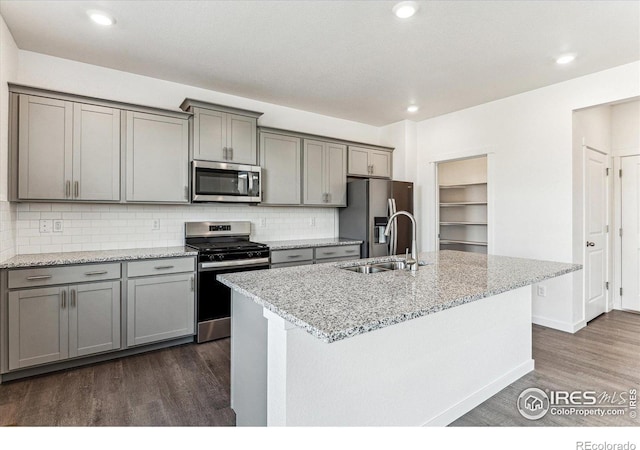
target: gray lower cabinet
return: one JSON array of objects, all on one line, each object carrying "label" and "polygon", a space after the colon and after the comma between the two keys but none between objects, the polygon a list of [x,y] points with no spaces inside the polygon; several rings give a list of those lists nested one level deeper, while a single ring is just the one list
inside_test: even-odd
[{"label": "gray lower cabinet", "polygon": [[348,175],[371,177],[391,178],[391,152],[377,149],[350,145],[348,149]]},{"label": "gray lower cabinet", "polygon": [[132,346],[150,343],[194,334],[195,326],[194,307],[195,303],[194,288],[194,273],[187,273],[134,278],[128,280],[127,302],[128,306],[127,317],[127,345]]},{"label": "gray lower cabinet", "polygon": [[120,281],[106,282],[10,291],[8,307],[9,355],[9,370],[13,370],[116,349],[120,348]]},{"label": "gray lower cabinet", "polygon": [[303,158],[303,204],[308,205],[337,206],[346,206],[347,160],[346,145],[314,140],[305,140]]},{"label": "gray lower cabinet", "polygon": [[118,201],[120,197],[120,110],[116,109],[37,96],[20,95],[15,97],[19,103],[18,152],[18,198],[22,200],[49,200]]},{"label": "gray lower cabinet", "polygon": [[360,258],[360,245],[345,245],[335,246],[299,248],[294,249],[274,250],[271,251],[271,268],[279,268],[331,262],[347,261]]},{"label": "gray lower cabinet", "polygon": [[263,187],[262,204],[283,205],[299,205],[301,198],[300,182],[301,178],[301,138],[272,133],[260,132],[260,165],[262,169],[262,183]]},{"label": "gray lower cabinet", "polygon": [[184,203],[189,203],[188,190],[188,120],[179,118],[131,111],[127,111],[126,148],[126,202],[151,202]]}]

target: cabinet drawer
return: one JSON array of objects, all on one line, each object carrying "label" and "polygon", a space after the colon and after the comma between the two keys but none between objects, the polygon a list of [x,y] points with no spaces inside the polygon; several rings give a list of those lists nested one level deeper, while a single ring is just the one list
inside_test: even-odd
[{"label": "cabinet drawer", "polygon": [[186,257],[182,258],[168,258],[149,260],[131,262],[127,264],[127,273],[128,277],[133,277],[168,274],[172,273],[193,272],[195,269],[195,259],[191,257]]},{"label": "cabinet drawer", "polygon": [[309,260],[313,260],[313,248],[301,248],[297,249],[285,250],[271,251],[271,263],[273,264],[293,262],[300,262]]},{"label": "cabinet drawer", "polygon": [[8,276],[8,285],[9,289],[39,286],[43,286],[74,283],[79,283],[120,278],[121,274],[121,267],[120,263],[109,263],[105,264],[91,264],[55,267],[22,269],[10,270]]},{"label": "cabinet drawer", "polygon": [[288,262],[275,264],[271,264],[271,269],[300,266],[307,265],[311,265],[313,264],[313,260],[304,260],[306,261],[292,262]]},{"label": "cabinet drawer", "polygon": [[316,260],[323,259],[329,259],[349,257],[354,257],[354,259],[359,259],[360,255],[360,245],[348,245],[346,246],[325,247],[315,248],[315,256]]}]

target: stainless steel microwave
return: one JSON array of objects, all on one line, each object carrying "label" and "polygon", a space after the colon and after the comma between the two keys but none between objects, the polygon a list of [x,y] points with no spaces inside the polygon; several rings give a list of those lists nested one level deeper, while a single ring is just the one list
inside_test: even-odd
[{"label": "stainless steel microwave", "polygon": [[224,202],[257,203],[261,202],[261,170],[260,166],[255,166],[203,161],[192,161],[192,202]]}]

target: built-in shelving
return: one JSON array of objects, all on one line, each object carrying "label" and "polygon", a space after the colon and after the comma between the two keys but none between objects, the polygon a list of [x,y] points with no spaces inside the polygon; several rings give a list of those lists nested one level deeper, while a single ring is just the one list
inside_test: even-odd
[{"label": "built-in shelving", "polygon": [[466,245],[483,246],[485,247],[489,244],[486,242],[479,242],[469,241],[459,240],[441,239],[440,242],[442,244],[461,244]]},{"label": "built-in shelving", "polygon": [[486,173],[486,157],[442,163],[438,165],[439,232],[438,236],[441,249],[449,249],[482,253],[486,253],[488,246],[488,203]]}]

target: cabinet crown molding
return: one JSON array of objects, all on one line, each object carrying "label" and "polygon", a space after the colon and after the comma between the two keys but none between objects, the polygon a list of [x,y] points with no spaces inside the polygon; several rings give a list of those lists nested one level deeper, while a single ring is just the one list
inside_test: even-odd
[{"label": "cabinet crown molding", "polygon": [[229,106],[212,103],[189,98],[185,98],[180,107],[183,111],[187,111],[192,112],[192,108],[200,108],[214,110],[234,114],[257,118],[263,115],[263,113]]}]

